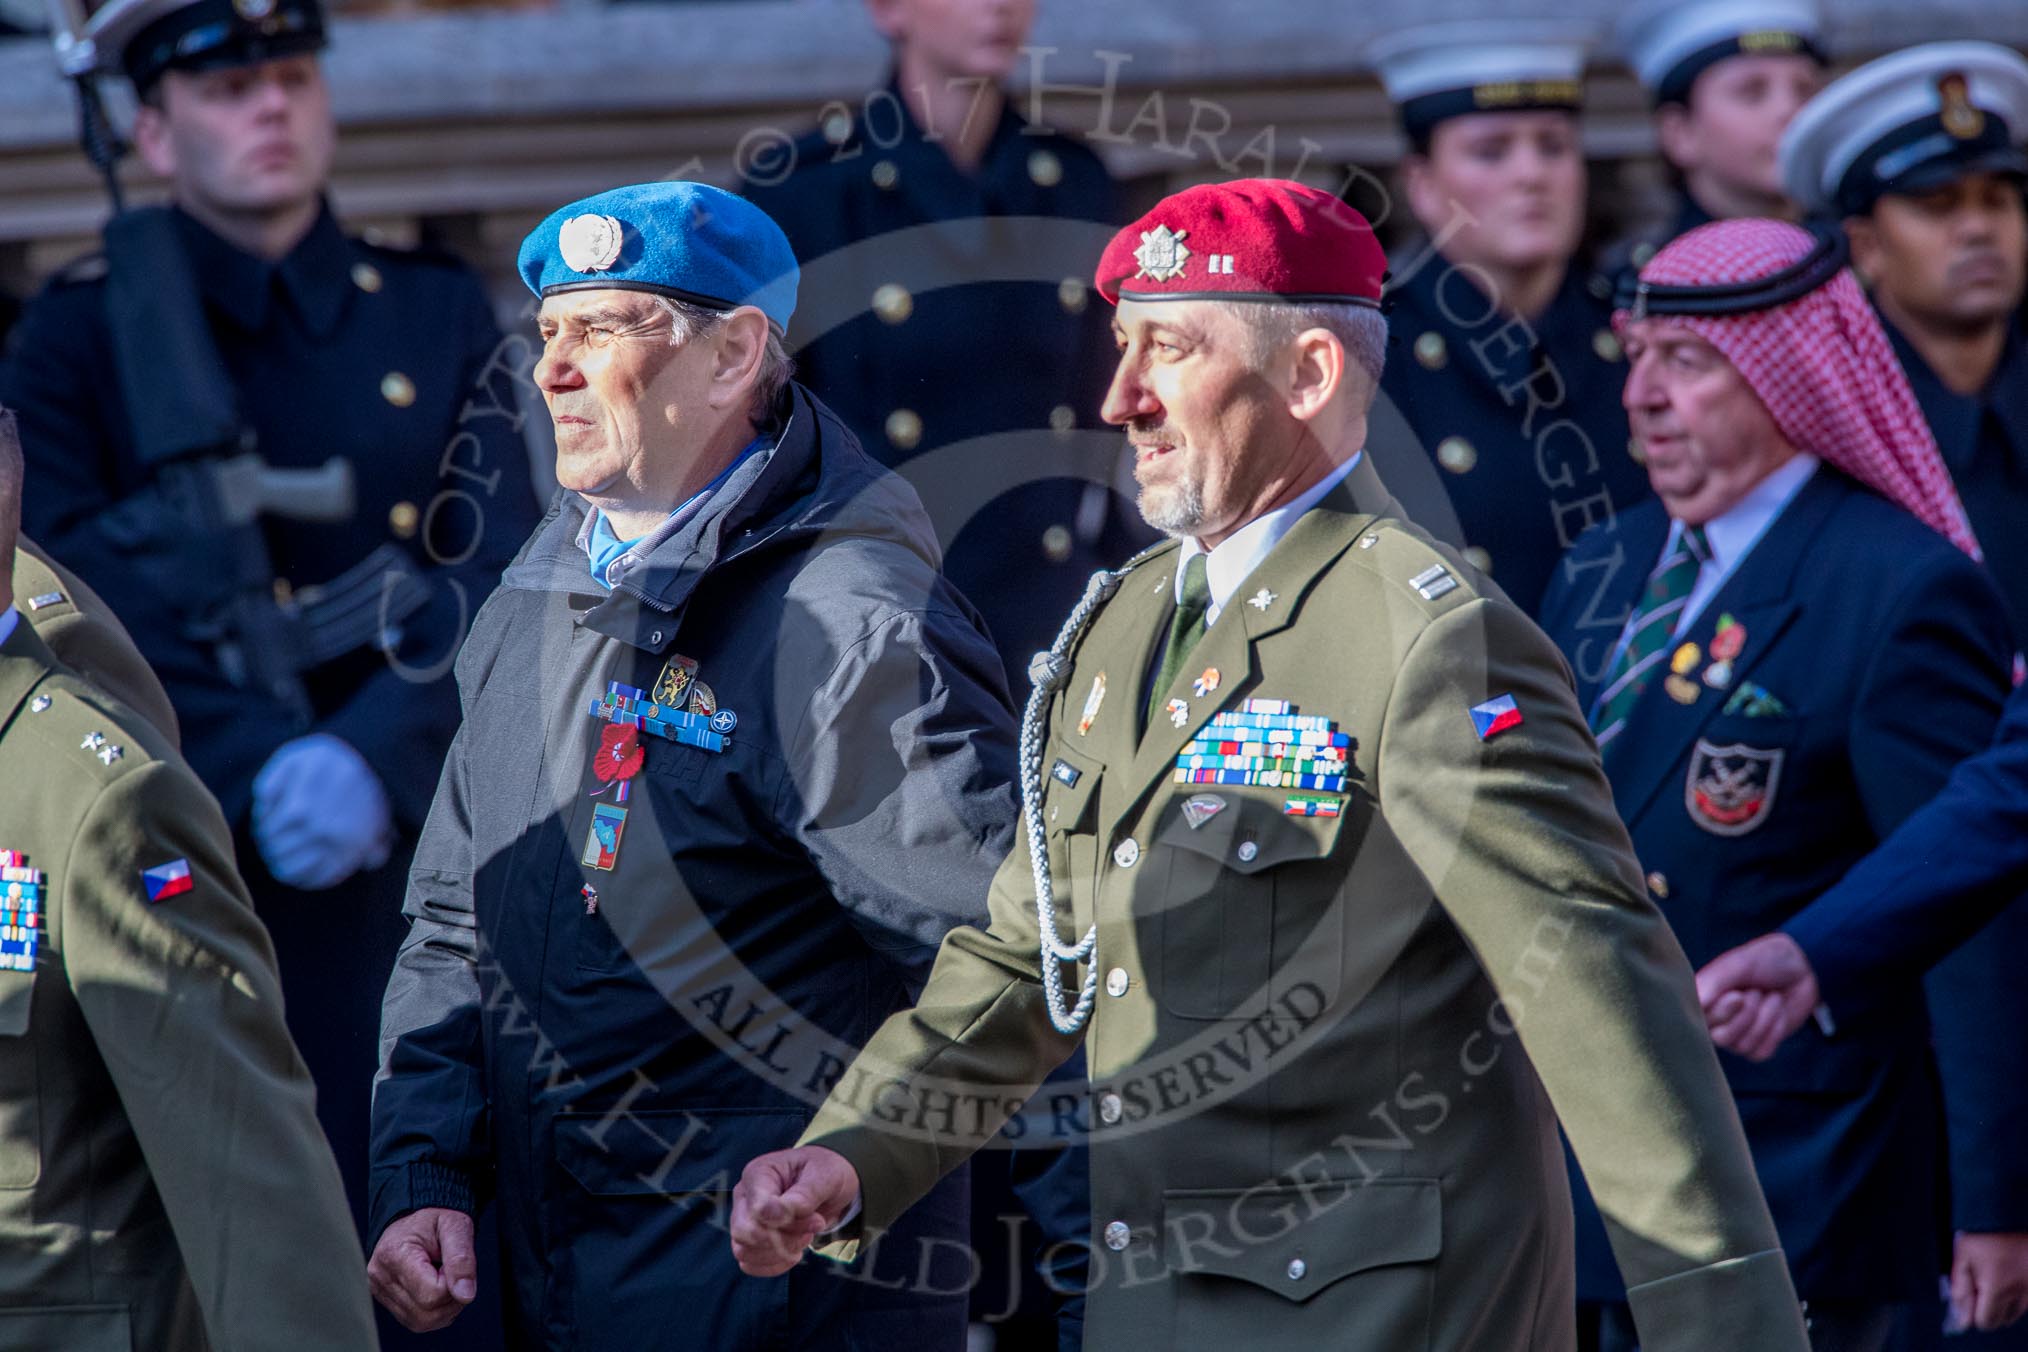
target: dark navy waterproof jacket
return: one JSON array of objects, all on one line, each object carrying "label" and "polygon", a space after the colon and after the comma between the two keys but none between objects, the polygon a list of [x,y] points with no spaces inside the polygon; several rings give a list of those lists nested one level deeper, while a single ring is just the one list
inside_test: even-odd
[{"label": "dark navy waterproof jacket", "polygon": [[[964,1176],[950,1180],[850,1270],[812,1259],[783,1281],[742,1277],[724,1234],[729,1189],[752,1156],[790,1145],[871,1031],[910,1001],[947,929],[984,920],[988,882],[1014,840],[1014,721],[996,657],[973,608],[940,576],[934,540],[912,490],[871,460],[832,413],[798,387],[778,446],[741,466],[700,513],[608,594],[593,582],[577,538],[586,508],[563,492],[481,613],[458,664],[464,713],[414,865],[406,909],[414,924],[387,992],[375,1110],[372,1235],[412,1208],[498,1206],[515,1347],[604,1349],[688,1342],[715,1349],[961,1345],[966,1281]],[[590,771],[601,728],[588,709],[612,680],[647,689],[680,656],[738,725],[720,754],[650,736],[624,805]],[[582,863],[599,807],[626,809],[614,868]]]},{"label": "dark navy waterproof jacket", "polygon": [[[1659,682],[1648,690],[1603,761],[1655,897],[1694,966],[1782,925],[1832,885],[1943,786],[1957,761],[1987,745],[2007,691],[2013,644],[1998,594],[1981,568],[1918,520],[1825,464],[1807,481],[1682,636],[1700,647],[1694,702],[1678,704]],[[1942,1121],[1936,1084],[1939,1060],[1950,1104],[1950,1167],[1960,1192],[1957,1223],[1966,1229],[1965,1197],[2019,1184],[2013,1151],[1991,1151],[1976,1123],[2011,1111],[2024,1089],[1952,1073],[1954,1066],[1989,1056],[1989,1048],[1942,1036],[1934,1057],[1922,983],[1908,979],[1880,983],[1869,1008],[1836,1018],[1833,1036],[1808,1023],[1764,1064],[1722,1057],[1800,1296],[1859,1305],[1932,1299],[1948,1217],[1937,1183]],[[1583,704],[1592,700],[1617,631],[1658,558],[1669,526],[1660,503],[1647,503],[1579,543],[1545,605],[1544,625],[1572,660]],[[1989,1027],[2011,1033],[2024,1024],[2022,984],[1991,971],[1944,991],[1929,987],[1930,1002],[1982,1010]],[[1717,832],[1695,795],[1718,775],[1745,771],[1767,790],[1756,813]],[[1580,1296],[1617,1299],[1611,1255],[1579,1179]],[[1729,613],[1747,632],[1725,691],[1699,680],[1720,617]],[[1764,687],[1785,710],[1754,717],[1724,708],[1746,682]]]}]

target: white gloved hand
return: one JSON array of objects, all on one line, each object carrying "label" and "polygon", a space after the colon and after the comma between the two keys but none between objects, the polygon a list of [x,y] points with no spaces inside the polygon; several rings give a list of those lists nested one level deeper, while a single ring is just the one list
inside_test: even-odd
[{"label": "white gloved hand", "polygon": [[291,741],[278,748],[254,778],[252,818],[254,840],[270,873],[279,881],[302,890],[331,888],[357,872],[379,866],[389,857],[393,836],[391,813],[383,786],[373,770],[350,744],[335,736],[317,732]]}]

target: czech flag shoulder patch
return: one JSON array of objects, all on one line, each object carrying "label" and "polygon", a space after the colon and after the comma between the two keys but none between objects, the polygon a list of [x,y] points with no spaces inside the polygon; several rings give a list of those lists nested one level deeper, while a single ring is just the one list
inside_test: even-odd
[{"label": "czech flag shoulder patch", "polygon": [[194,882],[187,859],[180,858],[140,871],[148,901],[155,903],[193,891]]},{"label": "czech flag shoulder patch", "polygon": [[1471,708],[1470,714],[1479,738],[1482,742],[1523,723],[1523,716],[1512,694],[1505,694]]}]

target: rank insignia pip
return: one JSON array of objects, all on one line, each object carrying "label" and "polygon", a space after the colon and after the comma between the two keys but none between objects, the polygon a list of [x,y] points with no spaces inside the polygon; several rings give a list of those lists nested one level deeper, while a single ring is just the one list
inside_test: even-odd
[{"label": "rank insignia pip", "polygon": [[1693,752],[1686,777],[1684,802],[1694,824],[1714,835],[1733,837],[1747,834],[1765,823],[1773,805],[1786,752],[1734,744],[1718,746],[1700,737]]},{"label": "rank insignia pip", "polygon": [[0,970],[31,972],[35,968],[42,925],[42,902],[46,880],[43,871],[26,866],[26,853],[14,850],[0,850]]}]

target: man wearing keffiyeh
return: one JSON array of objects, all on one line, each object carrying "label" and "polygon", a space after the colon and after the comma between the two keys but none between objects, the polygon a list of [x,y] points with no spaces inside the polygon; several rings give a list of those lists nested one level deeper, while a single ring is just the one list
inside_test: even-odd
[{"label": "man wearing keffiyeh", "polygon": [[[1631,363],[1624,401],[1658,498],[1578,542],[1546,607],[1544,623],[1572,661],[1614,791],[1656,898],[1695,964],[1782,924],[1939,789],[1954,764],[1986,743],[2006,693],[2014,641],[1949,475],[1877,319],[1847,268],[1841,239],[1773,221],[1740,219],[1696,229],[1664,249],[1623,292],[1615,323]],[[1885,1347],[1899,1306],[1933,1305],[1947,1210],[1932,1167],[1945,1131],[1928,1082],[1935,1071],[1923,988],[1912,981],[1876,989],[1865,1009],[1825,1010],[1767,1061],[1724,1060],[1798,1292],[1808,1303],[1816,1352],[1872,1352]],[[1600,1304],[1601,1349],[1630,1345],[1597,1217],[1579,1179],[1579,1298]],[[2020,1025],[2022,996],[1995,983],[1951,997],[1983,1005],[1987,1021]],[[1966,1103],[1951,1089],[1954,1048],[1940,1044],[1952,1122],[1999,1107]]]}]

